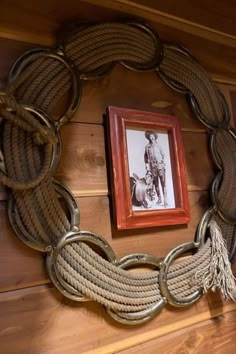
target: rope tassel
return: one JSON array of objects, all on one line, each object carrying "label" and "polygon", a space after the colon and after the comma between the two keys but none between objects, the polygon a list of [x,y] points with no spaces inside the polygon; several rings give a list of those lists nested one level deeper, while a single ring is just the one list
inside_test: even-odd
[{"label": "rope tassel", "polygon": [[203,269],[199,271],[195,275],[195,279],[196,283],[202,286],[205,293],[210,289],[214,292],[218,288],[221,292],[225,300],[232,300],[236,301],[236,287],[235,278],[232,272],[227,250],[225,242],[222,235],[221,230],[217,224],[213,219],[209,224],[211,237],[211,260],[207,266]]}]

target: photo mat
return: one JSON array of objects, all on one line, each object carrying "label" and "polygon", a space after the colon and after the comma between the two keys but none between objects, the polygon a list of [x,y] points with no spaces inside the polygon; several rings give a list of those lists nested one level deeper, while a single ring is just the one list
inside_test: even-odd
[{"label": "photo mat", "polygon": [[134,127],[126,127],[126,135],[128,162],[128,166],[130,182],[130,194],[133,211],[147,211],[165,209],[172,209],[176,207],[172,169],[171,164],[170,148],[169,143],[169,136],[167,131],[155,130],[147,130]]}]

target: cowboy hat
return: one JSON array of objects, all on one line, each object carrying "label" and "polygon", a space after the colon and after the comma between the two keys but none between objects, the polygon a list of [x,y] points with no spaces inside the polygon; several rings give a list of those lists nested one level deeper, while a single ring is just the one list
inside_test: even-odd
[{"label": "cowboy hat", "polygon": [[158,134],[156,132],[150,131],[146,131],[145,134],[146,139],[149,140],[150,140],[150,135],[154,135],[155,137],[155,141],[158,137]]}]

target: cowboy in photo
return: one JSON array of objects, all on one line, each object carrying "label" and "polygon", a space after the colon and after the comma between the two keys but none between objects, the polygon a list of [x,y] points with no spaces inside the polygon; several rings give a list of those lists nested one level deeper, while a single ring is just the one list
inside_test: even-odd
[{"label": "cowboy in photo", "polygon": [[145,136],[149,143],[145,147],[144,159],[147,172],[151,172],[158,200],[157,199],[157,204],[162,204],[161,192],[160,191],[160,186],[161,185],[164,202],[164,207],[168,206],[167,205],[167,198],[166,181],[166,177],[165,162],[164,160],[165,156],[162,148],[158,142],[158,133],[151,131],[146,131]]}]

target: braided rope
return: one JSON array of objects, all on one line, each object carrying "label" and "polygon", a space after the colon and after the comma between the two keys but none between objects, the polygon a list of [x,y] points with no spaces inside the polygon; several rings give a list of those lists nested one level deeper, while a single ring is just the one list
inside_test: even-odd
[{"label": "braided rope", "polygon": [[[106,306],[113,318],[126,323],[138,323],[146,321],[161,310],[167,301],[173,304],[189,305],[201,297],[202,291],[193,280],[195,273],[203,274],[211,260],[212,242],[210,238],[204,243],[190,243],[182,249],[197,249],[196,253],[186,260],[170,266],[165,275],[161,263],[157,258],[146,255],[132,255],[130,264],[140,264],[140,258],[144,257],[147,264],[156,265],[155,271],[128,273],[126,260],[118,260],[109,246],[103,239],[92,233],[85,234],[80,232],[78,222],[73,224],[73,211],[70,219],[65,212],[59,200],[60,196],[51,177],[53,149],[58,141],[58,132],[38,121],[37,116],[22,106],[19,101],[41,110],[52,116],[49,126],[56,117],[55,108],[62,97],[70,95],[72,87],[71,72],[84,79],[99,77],[109,71],[114,61],[134,70],[157,70],[166,77],[171,86],[186,90],[196,101],[199,114],[206,125],[225,125],[225,102],[205,71],[187,52],[174,46],[164,45],[163,52],[159,39],[149,28],[137,23],[105,23],[79,26],[65,37],[58,52],[51,54],[44,50],[27,55],[17,69],[12,69],[12,78],[6,90],[6,95],[0,95],[0,112],[3,119],[2,143],[5,171],[0,173],[0,181],[12,189],[10,216],[13,228],[21,239],[31,247],[44,251],[50,251],[47,260],[49,275],[56,287],[66,296],[74,300],[92,299]],[[224,214],[226,210],[233,218],[235,207],[231,195],[236,193],[236,185],[234,181],[235,169],[231,156],[235,150],[236,138],[226,130],[215,131],[215,150],[213,157],[217,165],[226,172],[218,194],[218,199]],[[215,212],[213,218],[220,226],[224,235],[231,261],[236,259],[235,226],[226,222],[220,213]],[[91,247],[91,243],[99,246],[105,255],[106,259]],[[59,60],[61,55],[73,67],[71,71]],[[166,288],[172,295],[166,298],[162,293]],[[166,275],[166,284],[160,283],[160,276]],[[75,206],[75,200],[70,195],[70,202]],[[63,193],[70,193],[63,186]],[[166,267],[168,255],[163,263]]]}]

